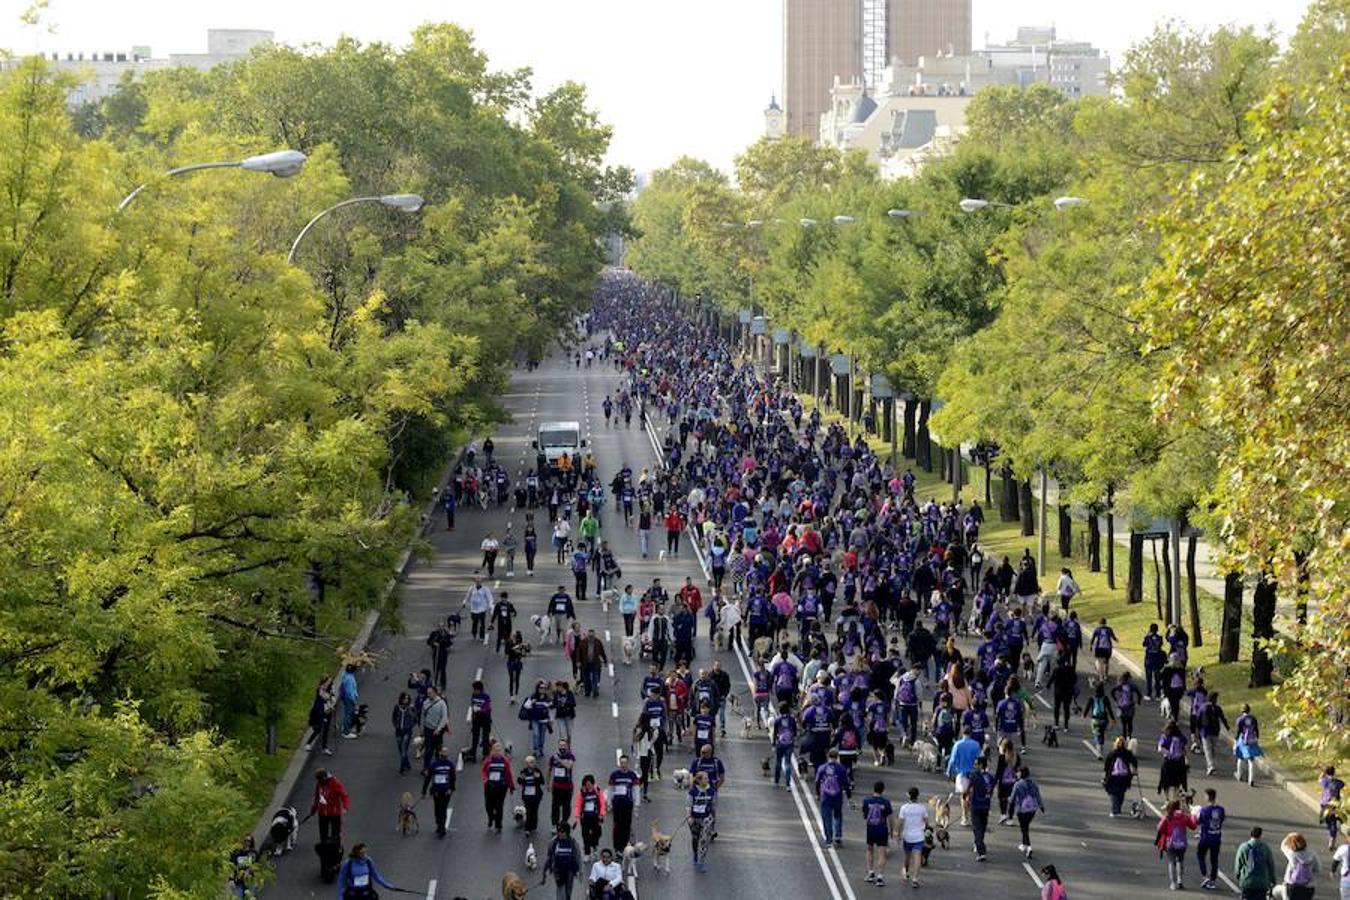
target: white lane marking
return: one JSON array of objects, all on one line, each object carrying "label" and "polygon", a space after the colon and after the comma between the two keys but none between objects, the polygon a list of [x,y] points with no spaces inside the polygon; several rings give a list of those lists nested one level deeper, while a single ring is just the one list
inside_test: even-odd
[{"label": "white lane marking", "polygon": [[437,884],[437,880],[432,878],[429,882],[428,888],[426,896],[426,900],[435,900]]},{"label": "white lane marking", "polygon": [[1023,861],[1022,866],[1023,868],[1035,883],[1038,890],[1044,887],[1044,883],[1029,862]]},{"label": "white lane marking", "polygon": [[1161,810],[1145,797],[1140,796],[1144,804],[1154,815],[1160,819],[1162,818]]},{"label": "white lane marking", "polygon": [[618,706],[618,702],[612,702],[612,717],[617,718],[619,713]]},{"label": "white lane marking", "polygon": [[1102,759],[1095,746],[1095,745],[1086,739],[1084,739],[1080,742],[1085,746],[1095,759],[1100,760]]},{"label": "white lane marking", "polygon": [[604,633],[605,635],[605,641],[607,644],[611,642],[611,633],[609,629],[606,629]]},{"label": "white lane marking", "polygon": [[463,771],[464,764],[463,751],[461,750],[457,756],[457,763],[456,767],[457,771]]},{"label": "white lane marking", "polygon": [[465,722],[472,722],[472,705],[466,709],[466,717]]},{"label": "white lane marking", "polygon": [[615,748],[616,760],[616,767],[619,762],[622,755],[622,748]]},{"label": "white lane marking", "polygon": [[1036,692],[1035,699],[1043,705],[1047,709],[1053,710],[1052,704],[1048,701],[1040,694]]},{"label": "white lane marking", "polygon": [[1240,887],[1225,873],[1219,870],[1218,874],[1220,879],[1230,888],[1232,892],[1239,895],[1242,893]]},{"label": "white lane marking", "polygon": [[614,667],[611,661],[608,665],[608,673],[611,678],[614,677]]},{"label": "white lane marking", "polygon": [[475,679],[477,681],[481,681],[482,677],[483,671],[482,667],[478,667],[476,670]]}]

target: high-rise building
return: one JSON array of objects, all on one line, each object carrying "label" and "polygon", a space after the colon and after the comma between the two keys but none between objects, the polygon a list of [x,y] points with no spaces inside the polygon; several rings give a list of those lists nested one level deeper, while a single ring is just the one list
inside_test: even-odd
[{"label": "high-rise building", "polygon": [[912,66],[917,64],[920,57],[969,54],[972,48],[972,0],[888,0],[888,63],[898,61],[900,65]]},{"label": "high-rise building", "polygon": [[830,91],[836,80],[856,81],[862,78],[862,0],[784,0],[783,41],[784,63],[784,102],[788,135],[815,139],[819,130],[820,117],[830,106]]},{"label": "high-rise building", "polygon": [[830,92],[835,82],[877,85],[890,64],[915,65],[920,57],[969,53],[971,49],[971,0],[784,0],[784,102],[788,135],[816,138],[821,115],[830,109]]}]

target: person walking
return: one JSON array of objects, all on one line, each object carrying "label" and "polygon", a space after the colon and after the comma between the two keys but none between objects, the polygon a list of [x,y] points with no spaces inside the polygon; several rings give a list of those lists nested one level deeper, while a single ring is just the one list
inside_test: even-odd
[{"label": "person walking", "polygon": [[487,532],[480,545],[483,556],[481,567],[486,570],[489,578],[495,577],[495,569],[496,561],[501,545],[492,532]]},{"label": "person walking", "polygon": [[1166,859],[1170,889],[1175,891],[1184,889],[1184,863],[1190,832],[1198,827],[1197,821],[1183,806],[1180,800],[1172,799],[1165,806],[1156,830],[1155,843],[1160,855]]},{"label": "person walking", "polygon": [[428,688],[427,702],[423,704],[420,722],[423,738],[423,764],[425,768],[442,747],[450,733],[448,705],[440,689],[432,686]]},{"label": "person walking", "polygon": [[909,787],[908,792],[908,801],[901,806],[899,813],[903,854],[902,871],[902,879],[907,879],[913,889],[919,887],[918,873],[921,866],[922,853],[925,846],[925,833],[928,827],[929,813],[927,805],[919,802],[919,787]]},{"label": "person walking", "polygon": [[960,798],[961,810],[961,825],[968,825],[970,820],[970,777],[975,768],[976,759],[982,756],[983,746],[972,738],[972,730],[968,725],[962,728],[962,736],[952,748],[946,767],[946,775],[954,781],[954,794]]},{"label": "person walking", "polygon": [[1350,900],[1350,834],[1346,834],[1345,842],[1336,848],[1333,855],[1332,872],[1338,879],[1340,900]]},{"label": "person walking", "polygon": [[311,733],[304,745],[304,751],[310,752],[316,740],[320,741],[323,754],[333,755],[328,743],[332,715],[336,702],[331,676],[324,676],[319,678],[308,716],[308,725]]},{"label": "person walking", "polygon": [[1234,875],[1242,900],[1266,900],[1276,882],[1274,857],[1270,847],[1262,840],[1263,830],[1257,825],[1250,830],[1249,839],[1239,846],[1234,859]]},{"label": "person walking", "polygon": [[1105,739],[1109,726],[1116,721],[1115,711],[1106,692],[1105,682],[1098,682],[1084,708],[1084,716],[1090,720],[1095,753],[1100,759],[1105,751]]},{"label": "person walking", "polygon": [[1158,742],[1158,749],[1162,757],[1157,793],[1170,797],[1175,793],[1182,794],[1188,790],[1188,769],[1189,765],[1186,755],[1187,749],[1186,740],[1175,720],[1168,720]]},{"label": "person walking", "polygon": [[343,737],[347,739],[354,739],[359,736],[355,730],[356,720],[356,709],[359,698],[359,692],[355,676],[355,664],[346,664],[339,683],[338,696],[341,706],[341,732]]},{"label": "person walking", "polygon": [[538,546],[538,537],[532,513],[527,513],[522,539],[528,577],[533,577]]},{"label": "person walking", "polygon": [[436,836],[443,838],[447,832],[447,820],[449,804],[456,787],[457,778],[456,763],[450,759],[449,748],[442,746],[436,752],[434,757],[426,768],[421,793],[425,797],[429,792],[433,802],[433,815],[436,827]]},{"label": "person walking", "polygon": [[418,716],[408,692],[400,692],[398,699],[391,712],[391,720],[399,761],[399,774],[402,775],[411,769],[409,754],[414,733],[418,725]]},{"label": "person walking", "polygon": [[866,831],[866,848],[867,882],[879,886],[885,886],[886,857],[891,836],[896,832],[896,817],[891,802],[885,795],[885,781],[878,780],[873,784],[873,793],[862,801],[862,814]]},{"label": "person walking", "polygon": [[530,754],[525,757],[522,768],[515,778],[520,791],[525,813],[525,817],[521,825],[527,836],[532,838],[538,826],[538,812],[544,793],[545,777],[538,765],[536,755]]},{"label": "person walking", "polygon": [[492,709],[491,698],[481,680],[472,682],[469,708],[471,729],[471,739],[465,755],[466,761],[475,761],[480,751],[486,756],[490,747],[492,724]]},{"label": "person walking", "polygon": [[1303,835],[1297,832],[1290,832],[1281,843],[1280,848],[1286,859],[1286,866],[1281,882],[1272,889],[1273,900],[1312,900],[1315,893],[1315,881],[1320,869],[1320,862]]},{"label": "person walking", "polygon": [[973,836],[973,849],[978,863],[987,861],[986,837],[993,798],[995,794],[997,783],[994,775],[988,771],[988,758],[981,754],[975,761],[975,768],[970,777],[969,800],[971,825]]},{"label": "person walking", "polygon": [[574,653],[579,665],[584,696],[593,698],[598,696],[602,668],[608,661],[604,642],[598,637],[594,628],[590,628],[574,649]]},{"label": "person walking", "polygon": [[1066,900],[1067,894],[1061,878],[1055,866],[1051,864],[1047,864],[1040,869],[1040,874],[1043,882],[1040,895],[1041,900]]},{"label": "person walking", "polygon": [[845,787],[848,781],[848,772],[839,760],[839,751],[835,748],[829,748],[827,761],[818,768],[815,775],[815,785],[823,827],[823,847],[839,846],[842,842],[843,818],[843,803]]},{"label": "person walking", "polygon": [[473,586],[468,589],[462,602],[460,609],[468,608],[471,616],[471,638],[475,640],[481,640],[486,647],[487,639],[486,631],[488,614],[493,607],[493,596],[490,588],[485,586],[480,575],[475,573]]},{"label": "person walking", "polygon": [[1236,764],[1234,775],[1235,780],[1242,781],[1243,763],[1247,764],[1247,780],[1249,787],[1254,785],[1255,760],[1264,754],[1259,742],[1259,724],[1257,718],[1251,712],[1250,705],[1244,702],[1241,713],[1235,723],[1234,730],[1236,734],[1234,749]]},{"label": "person walking", "polygon": [[517,610],[509,599],[509,592],[503,591],[492,608],[491,625],[496,634],[494,652],[501,653],[505,645],[509,642],[514,631],[514,622],[517,615]]},{"label": "person walking", "polygon": [[431,649],[433,666],[432,681],[444,691],[447,683],[447,674],[448,656],[453,644],[453,636],[444,623],[438,623],[429,636],[426,643]]},{"label": "person walking", "polygon": [[[699,772],[693,776],[693,783],[688,792],[687,820],[690,829],[693,863],[695,870],[700,873],[706,872],[706,860],[701,851],[705,852],[706,845],[703,839],[704,830],[715,827],[715,809],[717,789],[710,785],[707,772]],[[710,834],[707,844],[711,842]]]},{"label": "person walking", "polygon": [[583,777],[580,788],[574,795],[571,812],[572,820],[581,830],[584,860],[588,862],[592,860],[601,842],[605,817],[608,811],[608,806],[604,792],[599,789],[594,775],[588,773]]},{"label": "person walking", "polygon": [[516,706],[520,689],[524,660],[531,653],[531,647],[524,639],[522,633],[517,630],[510,637],[506,646],[506,667],[508,678],[509,705]]},{"label": "person walking", "polygon": [[502,832],[504,803],[508,793],[515,793],[516,787],[510,759],[500,742],[494,740],[486,752],[481,769],[481,775],[484,792],[484,800],[489,829],[494,829],[499,836]]},{"label": "person walking", "polygon": [[319,836],[320,843],[340,843],[343,818],[350,808],[350,800],[343,784],[339,779],[324,768],[315,770],[315,789],[309,814],[318,816]]},{"label": "person walking", "polygon": [[571,834],[571,828],[565,821],[557,826],[555,839],[549,844],[540,885],[544,884],[551,872],[554,878],[556,889],[555,900],[572,900],[572,887],[581,870],[581,852]]},{"label": "person walking", "polygon": [[1125,796],[1138,774],[1138,761],[1134,753],[1129,750],[1127,741],[1122,737],[1117,737],[1112,750],[1105,758],[1103,764],[1104,771],[1103,786],[1111,800],[1110,817],[1115,818],[1121,815]]},{"label": "person walking", "polygon": [[1223,825],[1226,820],[1226,812],[1223,806],[1217,803],[1217,793],[1214,788],[1205,789],[1206,802],[1200,809],[1196,816],[1197,824],[1197,859],[1202,879],[1201,887],[1207,890],[1216,890],[1218,886],[1219,869],[1218,864],[1221,846]]},{"label": "person walking", "polygon": [[642,777],[631,768],[631,759],[626,753],[620,755],[617,768],[610,773],[608,780],[610,808],[613,814],[613,847],[620,852],[631,842],[633,814],[636,806],[639,788],[645,786]]},{"label": "person walking", "polygon": [[538,758],[543,758],[546,739],[546,735],[552,731],[550,720],[553,701],[546,680],[537,682],[533,693],[525,699],[518,714],[521,720],[527,722],[530,728],[533,753]]},{"label": "person walking", "polygon": [[369,857],[366,844],[362,842],[354,844],[347,859],[343,863],[337,875],[338,893],[338,900],[376,900],[377,896],[373,886],[377,884],[392,891],[401,890],[382,876],[373,859]]},{"label": "person walking", "polygon": [[1046,812],[1038,785],[1031,777],[1028,767],[1022,766],[1018,771],[1018,779],[1013,786],[1010,796],[1010,808],[1014,810],[1021,834],[1021,842],[1017,847],[1029,861],[1033,855],[1030,832],[1030,826],[1036,814]]},{"label": "person walking", "polygon": [[685,518],[673,507],[666,516],[664,521],[666,532],[666,538],[667,556],[678,556],[679,550],[679,536],[685,525]]},{"label": "person walking", "polygon": [[565,739],[560,739],[557,750],[549,757],[548,769],[551,782],[551,824],[555,826],[568,822],[575,785],[573,770],[575,766],[575,757],[569,747],[569,742]]}]

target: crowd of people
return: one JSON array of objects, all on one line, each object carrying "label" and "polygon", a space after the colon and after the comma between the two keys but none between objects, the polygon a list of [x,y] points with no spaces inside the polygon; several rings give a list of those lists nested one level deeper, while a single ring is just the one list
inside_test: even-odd
[{"label": "crowd of people", "polygon": [[[569,898],[586,862],[592,897],[624,897],[623,862],[637,806],[662,777],[675,778],[684,793],[693,867],[705,872],[727,769],[717,752],[733,703],[767,737],[773,785],[810,791],[818,806],[825,847],[844,842],[846,806],[860,809],[869,884],[885,884],[888,851],[898,842],[903,880],[915,887],[955,804],[976,862],[990,858],[990,821],[1017,827],[1019,855],[1033,860],[1033,824],[1048,804],[1028,762],[1028,730],[1041,726],[1047,745],[1079,718],[1101,763],[1106,816],[1143,815],[1141,752],[1134,721],[1142,703],[1157,701],[1166,713],[1157,738],[1159,817],[1155,838],[1172,889],[1181,890],[1192,834],[1204,889],[1217,889],[1226,812],[1212,786],[1198,800],[1190,786],[1191,756],[1202,756],[1207,776],[1221,764],[1221,736],[1232,733],[1233,778],[1251,787],[1261,751],[1259,722],[1245,704],[1232,721],[1201,671],[1188,668],[1189,637],[1180,625],[1151,629],[1143,642],[1143,679],[1111,669],[1118,638],[1106,619],[1084,623],[1073,606],[1080,589],[1070,570],[1061,571],[1049,602],[1034,557],[993,559],[980,544],[982,507],[920,499],[913,471],[892,468],[869,447],[737,358],[712,329],[686,318],[658,292],[629,277],[613,274],[602,285],[587,324],[603,345],[585,350],[585,361],[612,364],[621,384],[603,403],[606,421],[650,424],[662,458],[655,467],[621,468],[604,484],[593,456],[534,471],[522,507],[548,512],[557,565],[570,569],[574,583],[559,585],[536,622],[541,643],[558,643],[571,664],[573,680],[539,681],[522,694],[522,670],[531,652],[506,591],[497,598],[479,575],[464,597],[472,639],[486,641],[493,630],[509,674],[509,705],[515,707],[530,749],[518,771],[492,722],[492,699],[479,680],[470,685],[470,760],[479,753],[488,827],[501,832],[507,796],[520,793],[520,828],[534,836],[545,794],[550,798],[544,875],[554,877],[558,898]],[[593,629],[581,629],[576,608],[604,595],[623,616],[622,661],[645,664],[629,751],[608,774],[578,773],[571,744],[578,699],[596,695],[608,651]],[[447,746],[446,661],[459,613],[429,637],[433,666],[413,675],[393,712],[401,773],[417,764],[435,804],[436,833],[441,836],[457,775]],[[1244,897],[1310,898],[1321,866],[1305,835],[1292,832],[1282,842],[1283,872],[1257,827],[1232,858],[1233,879]],[[637,532],[639,554],[650,555],[653,523],[666,532],[658,553],[677,559],[690,540],[707,574],[706,591],[689,577],[672,593],[657,579],[640,590],[624,582],[616,553],[600,533],[610,496],[614,518]],[[947,775],[949,793],[921,803],[917,786],[893,806],[884,778],[859,778],[863,758],[897,776],[897,751],[910,751],[921,767]],[[1329,768],[1322,778],[1325,823],[1344,895],[1350,891],[1336,810],[1343,784]],[[751,676],[744,690],[698,645],[701,620],[705,637],[743,653]],[[345,727],[354,698],[321,684],[312,740],[326,740],[336,695]],[[1040,867],[1043,897],[1066,896],[1056,867]],[[491,578],[505,541],[484,537],[482,569]],[[531,576],[537,539],[532,511],[524,532]],[[514,574],[515,537],[508,532],[507,574]],[[687,747],[688,763],[672,769],[667,759]],[[467,496],[481,472],[462,470]],[[1078,653],[1085,649],[1092,668],[1080,674]],[[1042,700],[1052,714],[1046,724],[1035,709]]]}]

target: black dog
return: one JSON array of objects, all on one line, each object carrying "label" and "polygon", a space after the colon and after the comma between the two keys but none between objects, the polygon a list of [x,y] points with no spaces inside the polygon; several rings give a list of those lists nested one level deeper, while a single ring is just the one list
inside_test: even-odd
[{"label": "black dog", "polygon": [[369,713],[369,708],[367,704],[359,704],[356,708],[354,715],[354,730],[357,735],[362,733],[366,725]]},{"label": "black dog", "polygon": [[1043,744],[1047,746],[1056,748],[1059,746],[1058,735],[1058,729],[1053,725],[1046,725],[1042,739]]},{"label": "black dog", "polygon": [[895,744],[888,740],[883,750],[883,763],[887,766],[894,766],[895,762]]},{"label": "black dog", "polygon": [[323,883],[330,884],[335,882],[341,866],[344,850],[340,841],[321,841],[314,846],[320,862],[320,877]]}]

